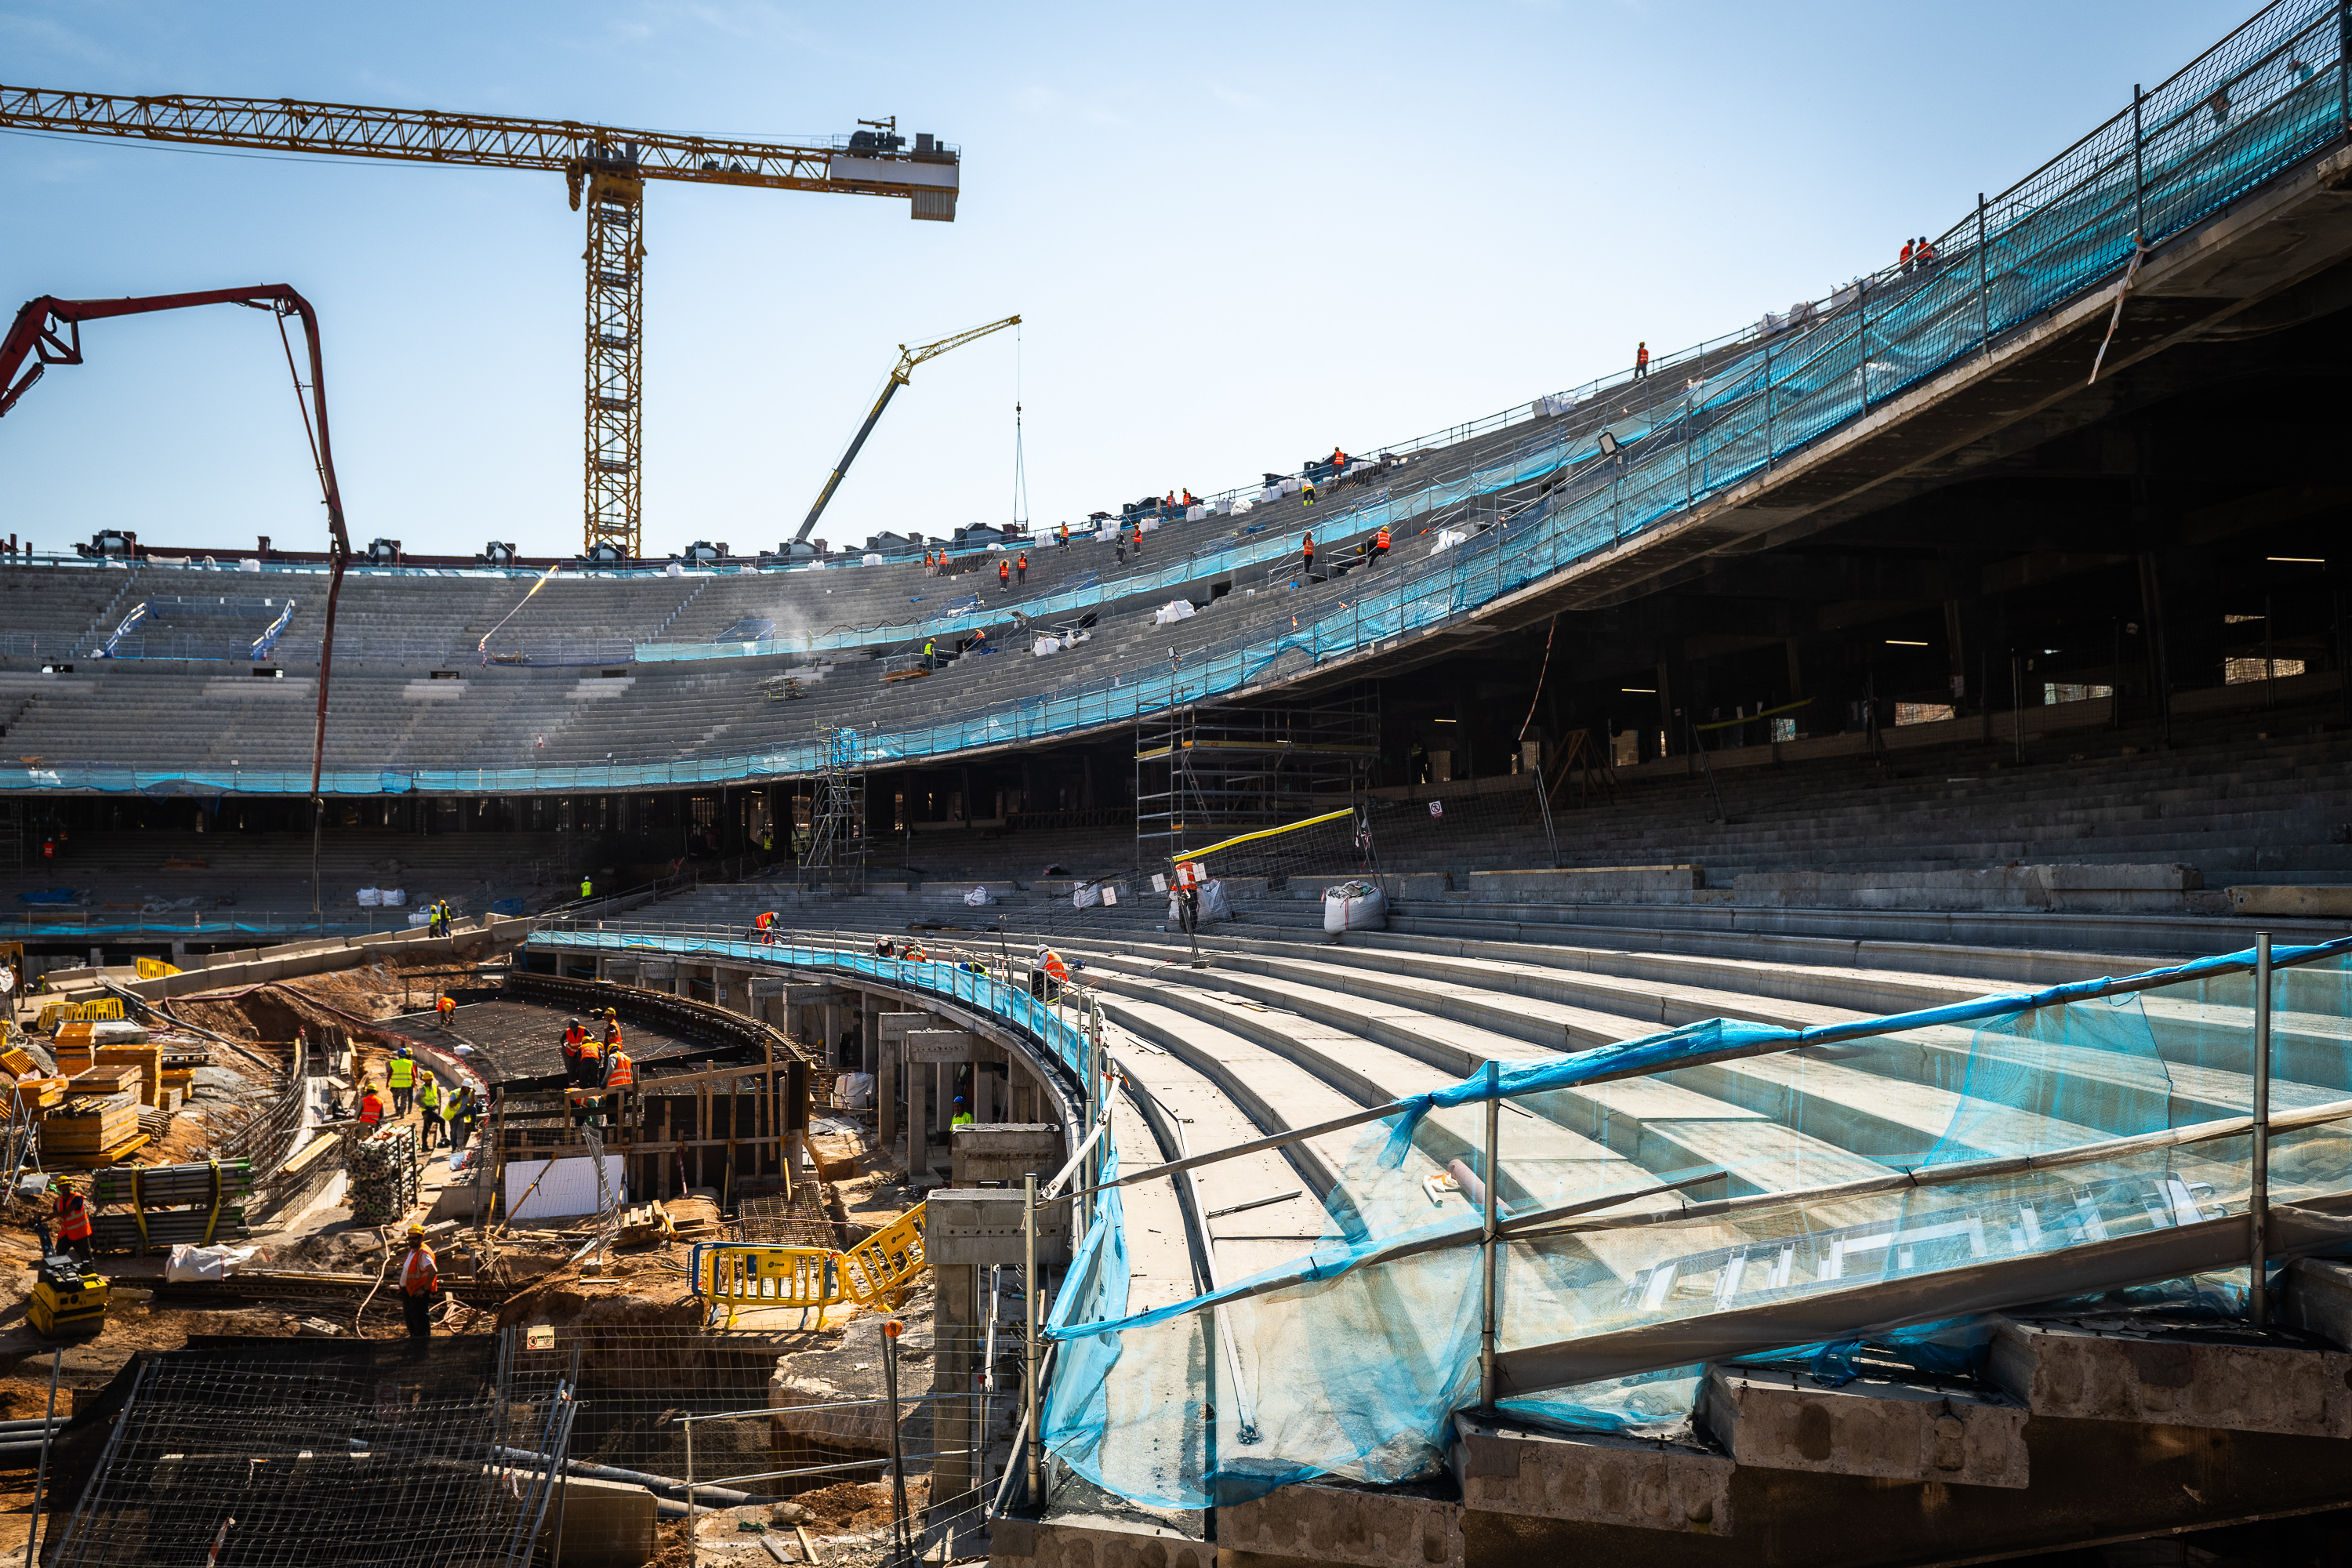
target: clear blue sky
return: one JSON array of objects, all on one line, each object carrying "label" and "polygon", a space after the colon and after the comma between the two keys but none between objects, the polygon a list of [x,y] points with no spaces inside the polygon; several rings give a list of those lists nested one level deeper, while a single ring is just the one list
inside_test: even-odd
[{"label": "clear blue sky", "polygon": [[[878,115],[962,144],[964,191],[956,224],[911,223],[899,200],[659,185],[649,188],[645,496],[648,552],[709,537],[746,552],[790,535],[895,357],[895,348],[1018,311],[1032,519],[1045,524],[1181,485],[1206,493],[1327,450],[1403,439],[1622,367],[1643,337],[1656,353],[1722,332],[1878,265],[2044,160],[2251,14],[2250,0],[1979,0],[1974,4],[1610,4],[793,6],[707,2],[349,5],[0,0],[0,82],[117,92],[205,92],[546,116],[709,133],[839,132]],[[580,547],[583,227],[556,174],[257,158],[0,134],[0,301],[290,281],[323,312],[338,466],[354,536],[468,553],[494,537],[550,554]],[[50,547],[117,525],[163,546],[315,545],[325,531],[276,335],[262,317],[228,308],[90,328],[86,367],[55,370],[0,426],[0,528]],[[1006,333],[926,365],[897,401],[818,531],[839,545],[881,528],[929,531],[1010,515],[1016,350]]]}]

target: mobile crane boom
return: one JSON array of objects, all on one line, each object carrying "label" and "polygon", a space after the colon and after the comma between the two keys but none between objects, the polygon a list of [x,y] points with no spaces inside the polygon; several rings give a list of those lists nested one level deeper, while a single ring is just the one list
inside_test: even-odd
[{"label": "mobile crane boom", "polygon": [[910,382],[912,369],[955,348],[1003,329],[1020,325],[1022,318],[1016,315],[911,349],[900,344],[901,358],[891,373],[875,405],[825,483],[793,542],[796,544],[805,542],[897,390]]}]

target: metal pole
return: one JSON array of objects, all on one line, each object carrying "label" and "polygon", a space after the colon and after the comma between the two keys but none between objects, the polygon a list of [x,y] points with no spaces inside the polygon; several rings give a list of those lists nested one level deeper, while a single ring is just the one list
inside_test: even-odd
[{"label": "metal pole", "polygon": [[34,1568],[36,1546],[39,1527],[41,1500],[50,1451],[56,1430],[56,1405],[62,1356],[61,1345],[54,1352],[47,1415],[29,1518],[26,1562],[27,1568]]},{"label": "metal pole", "polygon": [[1497,1205],[1500,1094],[1486,1100],[1486,1149],[1483,1202],[1482,1250],[1483,1279],[1480,1408],[1490,1410],[1495,1406],[1497,1312]]},{"label": "metal pole", "polygon": [[2339,58],[2337,64],[2339,96],[2339,127],[2352,132],[2352,0],[2340,0],[2337,8]]},{"label": "metal pole", "polygon": [[1985,195],[1980,192],[1978,205],[1978,233],[1977,254],[1980,313],[1980,350],[1988,356],[1990,352],[1990,312],[1988,256],[1988,227]]},{"label": "metal pole", "polygon": [[904,1563],[910,1556],[904,1460],[899,1427],[900,1409],[898,1373],[898,1337],[903,1331],[903,1322],[894,1318],[883,1324],[884,1367],[887,1397],[890,1408],[890,1447],[893,1496],[895,1562]]},{"label": "metal pole", "polygon": [[2249,1321],[2258,1328],[2266,1323],[2268,1313],[2266,1281],[2266,1225],[2268,1204],[2268,1131],[2272,1021],[2271,1016],[2272,970],[2271,932],[2256,933],[2254,984],[2253,1098],[2249,1205]]},{"label": "metal pole", "polygon": [[2146,242],[2143,113],[2144,96],[2141,86],[2136,83],[2132,116],[2135,177],[2135,237],[2137,244],[2144,246]]},{"label": "metal pole", "polygon": [[1038,1266],[1037,1221],[1037,1178],[1034,1171],[1024,1176],[1024,1399],[1029,1412],[1024,1459],[1027,1493],[1033,1508],[1043,1505],[1042,1415],[1039,1407],[1039,1314],[1042,1291]]},{"label": "metal pole", "polygon": [[1868,381],[1867,301],[1868,278],[1856,279],[1858,319],[1858,364],[1860,379],[1862,409],[1866,413],[1870,404]]},{"label": "metal pole", "polygon": [[692,1435],[693,1416],[689,1415],[681,1418],[685,1436],[685,1478],[686,1531],[688,1548],[688,1568],[694,1568],[698,1563],[698,1540],[696,1528],[694,1467]]}]

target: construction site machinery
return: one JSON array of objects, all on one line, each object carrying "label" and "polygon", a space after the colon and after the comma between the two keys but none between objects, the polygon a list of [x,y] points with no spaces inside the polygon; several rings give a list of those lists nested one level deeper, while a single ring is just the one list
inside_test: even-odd
[{"label": "construction site machinery", "polygon": [[36,1282],[27,1305],[27,1317],[35,1330],[45,1336],[60,1337],[97,1332],[102,1326],[109,1302],[110,1288],[105,1278],[87,1271],[71,1255],[53,1252],[43,1257],[37,1266]]},{"label": "construction site machinery", "polygon": [[1009,327],[1019,327],[1023,318],[1015,315],[911,349],[900,343],[900,361],[891,371],[876,402],[824,487],[792,542],[795,555],[800,551],[898,389],[910,382],[912,369],[951,350]]},{"label": "construction site machinery", "polygon": [[565,174],[573,210],[587,206],[584,557],[597,561],[632,560],[641,554],[643,197],[646,180],[908,198],[915,220],[954,221],[960,179],[960,150],[919,133],[910,151],[891,117],[850,134],[793,144],[623,129],[580,122],[276,100],[184,95],[111,95],[0,86],[0,128],[286,153],[556,172]]},{"label": "construction site machinery", "polygon": [[[321,632],[311,780],[313,830],[311,886],[314,921],[320,914],[319,849],[323,819],[322,773],[324,732],[329,701],[334,627],[339,593],[351,549],[332,460],[323,384],[323,353],[317,314],[308,300],[287,284],[107,300],[68,300],[45,295],[23,305],[0,345],[0,417],[54,364],[83,364],[79,326],[86,321],[226,303],[268,311],[276,318],[298,395],[307,389],[306,429],[327,512],[331,535],[329,579]],[[289,317],[299,318],[305,330],[310,381],[305,389],[284,325]],[[0,88],[0,104],[18,95]]]}]

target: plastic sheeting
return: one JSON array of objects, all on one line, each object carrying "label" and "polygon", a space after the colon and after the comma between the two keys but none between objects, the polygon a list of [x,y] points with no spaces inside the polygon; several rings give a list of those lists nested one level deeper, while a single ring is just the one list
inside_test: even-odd
[{"label": "plastic sheeting", "polygon": [[[1502,1359],[1517,1368],[1574,1364],[1579,1343],[1623,1345],[1616,1375],[1545,1390],[1507,1385],[1516,1409],[1602,1429],[1651,1435],[1684,1418],[1699,1373],[1689,1354],[1795,1360],[1834,1379],[1862,1346],[1926,1368],[1962,1366],[1979,1351],[1988,1300],[1954,1310],[1999,1263],[2108,1289],[2130,1287],[2140,1238],[2213,1237],[2223,1248],[2241,1246],[2249,1143],[2241,1118],[2251,1102],[2251,953],[1800,1032],[1721,1019],[1585,1051],[1491,1066],[1454,1086],[1404,1100],[1357,1139],[1327,1197],[1324,1237],[1301,1258],[1185,1302],[1129,1313],[1109,1237],[1094,1273],[1074,1277],[1052,1337],[1089,1346],[1056,1374],[1057,1451],[1087,1478],[1121,1495],[1187,1506],[1230,1500],[1317,1474],[1378,1484],[1430,1474],[1442,1460],[1451,1413],[1475,1399],[1481,1281],[1477,1210],[1429,1178],[1454,1161],[1496,1184],[1506,1226],[1498,1312]],[[2352,939],[2276,955],[2273,1047],[2272,1200],[2280,1206],[2352,1191],[2352,1130],[2339,1119],[2293,1126],[2294,1112],[2352,1116]],[[1174,1330],[1220,1315],[1232,1337],[1243,1386],[1213,1400],[1213,1422],[1181,1400],[1130,1410],[1116,1395],[1186,1342]],[[1837,1330],[1810,1344],[1738,1337],[1741,1314],[1801,1306],[1784,1319]],[[1499,1169],[1486,1172],[1483,1101],[1506,1098]],[[1112,1444],[1085,1427],[1080,1412],[1117,1410],[1129,1427]],[[2297,1222],[2283,1252],[2343,1233]],[[1838,1321],[1891,1299],[1904,1317]],[[1641,1366],[1644,1335],[1680,1358]],[[2218,1126],[2229,1135],[2180,1143],[2166,1133]],[[1101,1376],[1100,1400],[1067,1380]],[[1254,1415],[1245,1436],[1228,1411]]]}]

